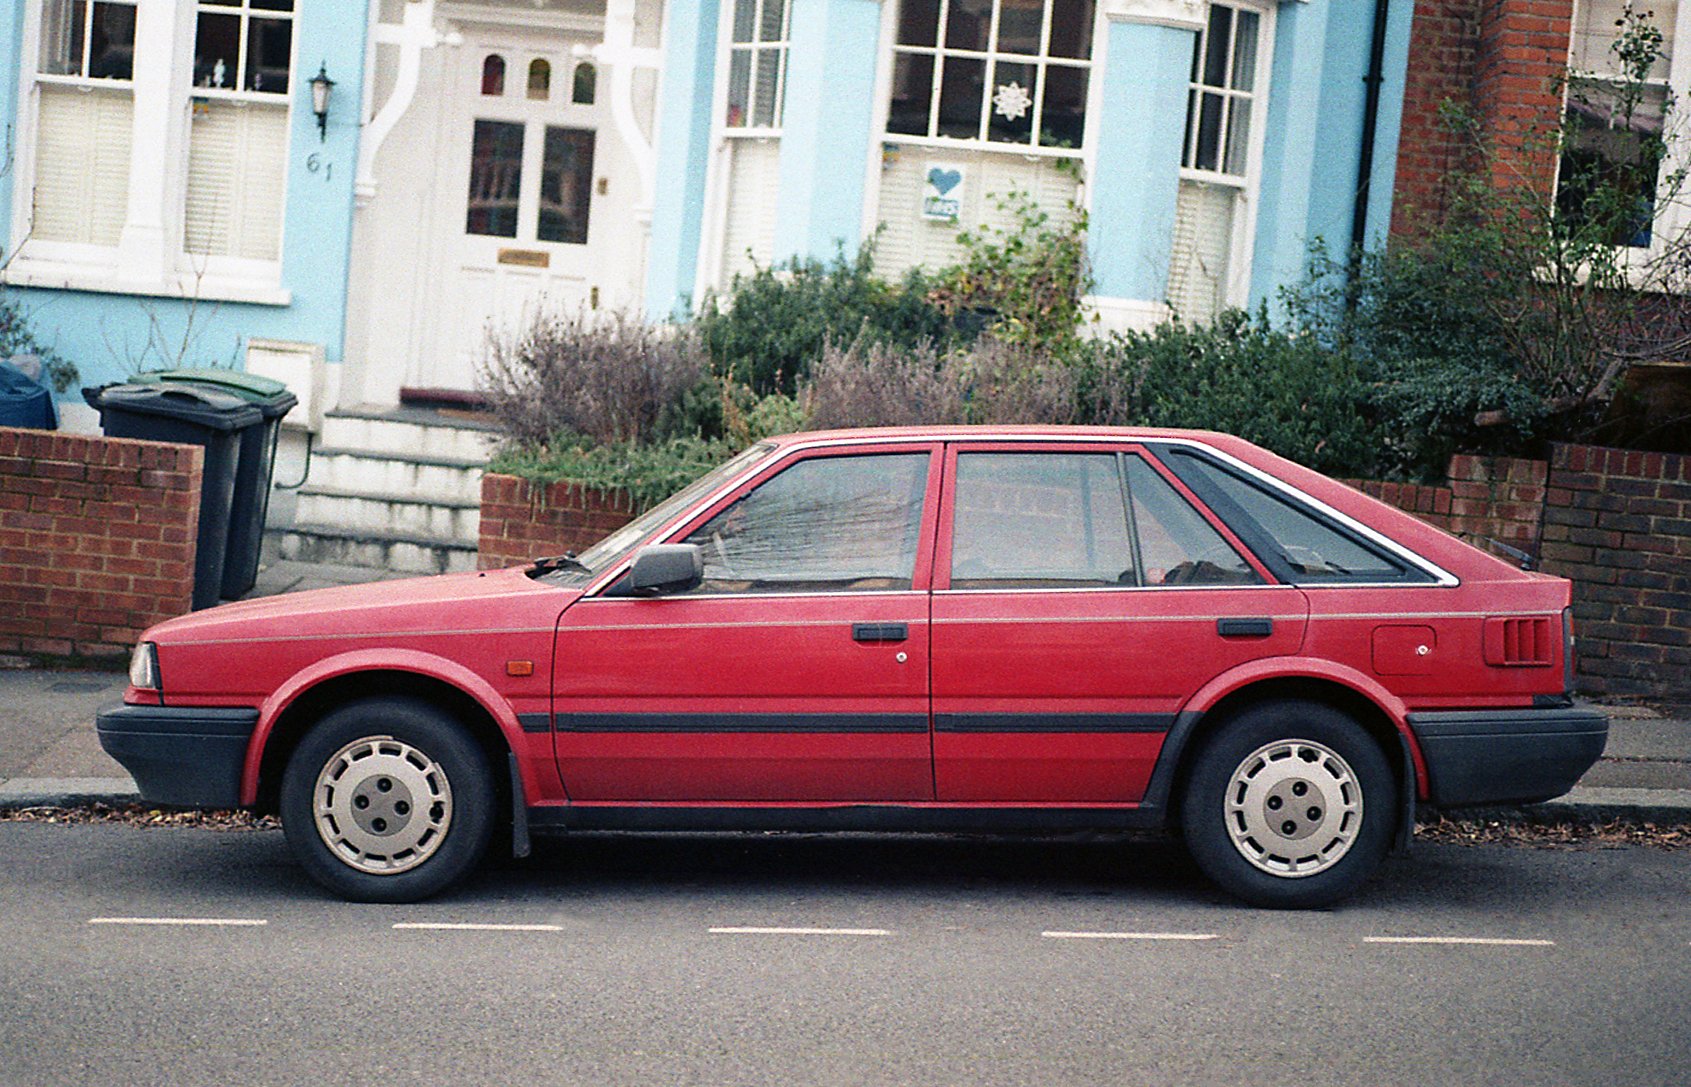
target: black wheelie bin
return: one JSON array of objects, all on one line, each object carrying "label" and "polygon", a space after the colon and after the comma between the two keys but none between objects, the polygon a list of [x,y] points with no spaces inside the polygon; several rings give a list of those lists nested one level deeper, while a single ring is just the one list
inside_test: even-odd
[{"label": "black wheelie bin", "polygon": [[223,599],[237,599],[255,585],[272,483],[275,453],[282,419],[299,401],[282,382],[236,370],[209,368],[187,368],[139,374],[131,380],[137,383],[154,383],[205,388],[232,395],[258,408],[263,417],[262,425],[241,431],[241,448],[232,501],[221,589]]}]

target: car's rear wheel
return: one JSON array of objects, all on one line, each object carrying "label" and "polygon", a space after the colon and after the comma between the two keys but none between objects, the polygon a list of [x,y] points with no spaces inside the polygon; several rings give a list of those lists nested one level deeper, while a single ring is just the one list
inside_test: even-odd
[{"label": "car's rear wheel", "polygon": [[291,756],[283,776],[280,807],[285,835],[295,856],[315,880],[348,899],[375,902],[412,902],[431,896],[467,874],[482,858],[494,828],[495,792],[487,756],[462,727],[430,705],[417,699],[381,698],[358,701],[330,713],[307,734]]},{"label": "car's rear wheel", "polygon": [[1204,740],[1195,757],[1182,802],[1183,831],[1192,856],[1207,875],[1227,892],[1258,906],[1309,909],[1330,904],[1353,892],[1377,866],[1389,848],[1399,798],[1390,766],[1376,741],[1348,715],[1325,704],[1279,702],[1248,708]]}]

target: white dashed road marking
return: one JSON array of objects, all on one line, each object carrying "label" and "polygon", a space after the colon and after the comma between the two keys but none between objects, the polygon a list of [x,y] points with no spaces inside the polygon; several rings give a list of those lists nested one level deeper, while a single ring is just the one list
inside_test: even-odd
[{"label": "white dashed road marking", "polygon": [[267,920],[259,919],[136,917],[96,917],[88,920],[86,924],[95,925],[179,926],[201,926],[254,927],[267,925]]},{"label": "white dashed road marking", "polygon": [[1093,939],[1116,940],[1161,941],[1184,941],[1193,942],[1219,939],[1219,934],[1201,933],[1118,932],[1050,931],[1043,931],[1042,937],[1053,939]]},{"label": "white dashed road marking", "polygon": [[1473,945],[1486,946],[1555,946],[1555,941],[1543,939],[1529,939],[1462,937],[1408,936],[1374,936],[1364,938],[1364,943],[1391,944]]},{"label": "white dashed road marking", "polygon": [[451,923],[411,922],[413,923],[395,923],[392,927],[397,930],[487,931],[510,932],[553,932],[562,931],[562,926],[551,924]]},{"label": "white dashed road marking", "polygon": [[890,936],[891,932],[885,929],[855,928],[785,927],[712,927],[708,931],[713,934],[772,935],[870,936]]}]

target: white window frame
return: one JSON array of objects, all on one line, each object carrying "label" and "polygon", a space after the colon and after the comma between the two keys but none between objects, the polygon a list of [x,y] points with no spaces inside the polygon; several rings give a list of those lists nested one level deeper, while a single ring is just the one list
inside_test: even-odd
[{"label": "white window frame", "polygon": [[[782,139],[787,80],[789,71],[793,0],[760,0],[759,7],[776,1],[783,4],[781,41],[775,42],[737,43],[733,41],[736,0],[728,0],[719,7],[714,85],[712,89],[710,155],[704,198],[706,215],[701,232],[701,250],[695,263],[694,302],[700,301],[710,289],[726,286],[728,216],[734,148],[729,141],[742,140],[778,143]],[[768,51],[779,48],[775,117],[778,123],[770,126],[728,125],[727,114],[732,58],[735,51]]]},{"label": "white window frame", "polygon": [[[1650,246],[1616,246],[1620,263],[1630,274],[1642,277],[1650,264],[1661,257],[1668,238],[1678,238],[1691,228],[1691,0],[1679,0],[1673,30],[1673,51],[1668,57],[1667,79],[1647,81],[1666,87],[1671,107],[1665,119],[1663,136],[1667,151],[1659,168],[1659,180],[1685,170],[1689,179],[1682,184],[1676,200],[1659,195]],[[1562,117],[1566,115],[1568,94],[1575,79],[1615,83],[1613,74],[1574,69],[1574,48],[1578,9],[1584,0],[1572,0],[1567,62],[1570,79],[1562,97]],[[1558,155],[1555,166],[1555,193],[1560,191],[1561,159]]]},{"label": "white window frame", "polygon": [[[1208,37],[1209,10],[1217,5],[1254,13],[1259,16],[1255,74],[1253,80],[1251,122],[1244,175],[1229,174],[1223,170],[1203,170],[1185,165],[1197,143],[1197,126],[1194,121],[1189,141],[1182,146],[1181,183],[1194,182],[1233,188],[1236,202],[1225,295],[1226,305],[1241,306],[1248,301],[1262,170],[1262,160],[1272,75],[1277,4],[1268,0],[1219,0],[1205,5],[1203,28],[1199,31],[1194,49],[1202,50]],[[1193,92],[1217,91],[1195,80],[1188,80],[1188,110],[1193,109]],[[1218,165],[1225,165],[1225,137],[1218,148]],[[1232,56],[1229,52],[1228,72],[1232,70]]]},{"label": "white window frame", "polygon": [[[192,87],[195,24],[200,5],[161,0],[138,0],[134,76],[127,82],[39,74],[44,0],[30,0],[25,6],[17,89],[18,121],[10,231],[12,257],[1,276],[14,285],[160,297],[288,306],[293,296],[280,282],[287,223],[280,224],[276,260],[207,256],[186,251],[184,234],[190,115],[195,97],[285,104],[287,131],[292,132],[296,103],[304,85],[300,77],[297,1],[290,43],[290,85],[286,94]],[[135,110],[128,205],[122,238],[116,247],[31,239],[40,107],[39,85],[65,84],[130,87]],[[286,208],[288,178],[283,176],[282,206]],[[228,13],[243,12],[246,5],[227,8]]]},{"label": "white window frame", "polygon": [[[1106,24],[1103,16],[1104,0],[1094,0],[1090,49],[1085,59],[1050,55],[1051,0],[1044,0],[1039,55],[1000,52],[995,48],[1001,0],[994,0],[987,51],[955,49],[944,45],[951,0],[942,0],[934,47],[903,45],[897,42],[900,0],[888,0],[884,7],[882,56],[886,58],[878,99],[877,142],[955,150],[984,151],[1025,156],[1087,160],[1087,148],[1096,144],[1099,72]],[[900,133],[889,131],[893,75],[900,55],[929,56],[935,60],[929,99],[928,132],[935,131],[943,82],[943,58],[952,57],[982,61],[991,72],[999,60],[1011,64],[1034,65],[1038,70],[1038,84],[1033,90],[1030,122],[1033,142],[1015,143],[988,139]],[[1080,145],[1068,149],[1037,144],[1043,110],[1045,73],[1048,65],[1084,69],[1087,89],[1082,97],[1085,111],[1085,134]],[[991,85],[988,85],[977,133],[984,131],[991,122]]]},{"label": "white window frame", "polygon": [[[719,125],[724,135],[738,137],[778,137],[782,131],[788,70],[793,0],[728,0],[722,4],[721,17],[718,94],[713,103],[713,127]],[[744,53],[753,60],[752,74],[747,91],[755,107],[757,88],[755,76],[766,55],[774,54],[777,73],[775,82],[774,123],[767,125],[742,124],[729,125],[726,114],[734,55]],[[735,9],[741,1],[755,4],[753,23],[754,41],[741,43],[733,41]],[[782,8],[779,40],[764,41],[754,37],[762,24],[762,16],[770,4],[780,4]]]}]

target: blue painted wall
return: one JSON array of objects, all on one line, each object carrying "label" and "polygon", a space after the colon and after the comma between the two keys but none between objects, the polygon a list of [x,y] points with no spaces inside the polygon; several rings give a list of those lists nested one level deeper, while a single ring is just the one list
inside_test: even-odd
[{"label": "blue painted wall", "polygon": [[22,43],[22,28],[25,0],[0,0],[0,75],[0,261],[10,252],[11,213],[13,192],[13,158],[17,127],[17,91]]},{"label": "blue painted wall", "polygon": [[649,318],[679,315],[686,310],[694,286],[701,240],[708,165],[719,8],[718,0],[669,0],[666,20],[661,98],[656,129],[657,160],[651,241],[648,252],[645,307]]},{"label": "blue painted wall", "polygon": [[[329,361],[341,360],[345,333],[346,299],[366,24],[365,5],[337,0],[301,0],[299,7],[282,258],[282,286],[293,294],[289,306],[268,306],[36,288],[7,288],[23,301],[39,337],[77,365],[85,385],[125,378],[140,361],[157,368],[159,359],[139,357],[155,337],[177,348],[187,342],[183,365],[241,365],[248,337],[271,338],[324,344]],[[9,122],[16,122],[15,94],[21,51],[17,28],[23,0],[0,0],[18,18],[8,19],[4,57],[0,59],[0,103]],[[309,83],[321,63],[335,82],[326,137],[320,143]],[[10,179],[0,187],[6,229],[10,226]]]},{"label": "blue painted wall", "polygon": [[[1374,0],[1314,0],[1280,5],[1278,13],[1252,275],[1252,300],[1275,302],[1280,288],[1302,279],[1311,243],[1319,238],[1334,254],[1342,254],[1350,243],[1358,178]],[[1397,0],[1389,12],[1380,109],[1377,120],[1368,213],[1370,243],[1380,241],[1389,225],[1412,11],[1410,0]]]},{"label": "blue painted wall", "polygon": [[1185,116],[1195,31],[1139,23],[1110,22],[1100,116],[1088,122],[1102,127],[1092,185],[1089,253],[1098,296],[1160,302],[1166,294],[1178,194],[1183,128],[1167,120]]},{"label": "blue painted wall", "polygon": [[826,260],[842,249],[854,253],[862,237],[864,182],[876,113],[874,96],[881,11],[879,0],[793,0],[789,34],[789,58],[780,163],[780,188],[773,256],[776,261],[806,256]]}]

